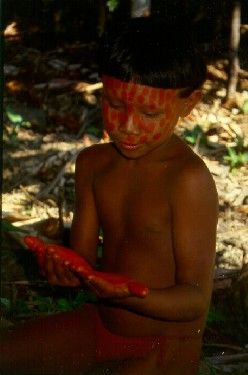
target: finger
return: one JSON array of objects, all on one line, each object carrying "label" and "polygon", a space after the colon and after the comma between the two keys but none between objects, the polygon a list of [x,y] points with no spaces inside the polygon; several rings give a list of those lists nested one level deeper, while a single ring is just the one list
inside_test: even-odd
[{"label": "finger", "polygon": [[64,265],[64,264],[55,253],[53,256],[54,267],[54,271],[56,275],[58,282],[59,280],[60,285],[67,286],[79,286],[81,283],[79,279],[69,270],[67,266]]},{"label": "finger", "polygon": [[99,296],[101,296],[105,298],[119,298],[126,297],[130,295],[127,285],[125,284],[116,285],[109,282],[100,278],[98,278],[94,276],[89,276],[89,282],[90,286],[94,287],[94,288],[97,292]]},{"label": "finger", "polygon": [[45,268],[44,266],[46,276],[49,283],[53,285],[60,285],[59,281],[55,272],[54,271],[54,263],[53,259],[51,255],[47,254],[45,258]]},{"label": "finger", "polygon": [[135,281],[130,281],[128,284],[128,288],[130,293],[135,296],[138,297],[142,298],[146,297],[149,292],[149,289],[144,285]]}]

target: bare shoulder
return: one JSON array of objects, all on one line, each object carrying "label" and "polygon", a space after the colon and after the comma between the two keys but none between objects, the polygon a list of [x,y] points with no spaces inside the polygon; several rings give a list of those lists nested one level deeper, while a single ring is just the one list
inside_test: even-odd
[{"label": "bare shoulder", "polygon": [[76,164],[76,168],[85,169],[88,171],[91,170],[92,172],[98,169],[103,165],[108,162],[112,159],[114,155],[113,146],[109,143],[104,143],[102,144],[95,144],[80,151],[77,157]]},{"label": "bare shoulder", "polygon": [[185,146],[182,151],[181,160],[178,164],[177,172],[175,174],[174,184],[174,189],[175,195],[179,194],[182,195],[193,196],[196,198],[207,200],[210,199],[217,207],[218,203],[217,192],[214,180],[209,170],[203,160],[197,155],[187,146]]}]

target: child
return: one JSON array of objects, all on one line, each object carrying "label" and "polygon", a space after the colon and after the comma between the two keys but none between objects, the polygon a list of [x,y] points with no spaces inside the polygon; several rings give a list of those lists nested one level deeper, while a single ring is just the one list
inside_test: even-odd
[{"label": "child", "polygon": [[84,283],[99,296],[99,304],[84,306],[80,311],[62,314],[28,323],[14,331],[5,341],[3,358],[8,358],[7,353],[11,356],[12,364],[2,364],[3,373],[33,374],[83,374],[95,368],[98,375],[103,373],[134,375],[142,374],[193,375],[198,371],[202,340],[211,294],[215,252],[215,243],[217,216],[217,196],[214,183],[208,170],[201,159],[173,132],[180,117],[187,116],[201,97],[200,87],[204,80],[206,68],[192,41],[189,28],[181,23],[177,26],[149,18],[131,20],[127,25],[112,29],[102,44],[102,50],[100,54],[103,91],[102,105],[104,126],[112,141],[107,144],[95,145],[82,151],[76,160],[76,200],[72,231],[71,245],[93,268],[96,263],[96,251],[99,229],[103,229],[104,249],[100,267],[102,271],[113,273],[113,281],[120,274],[145,284],[150,290],[141,298],[130,293],[126,283],[118,286],[99,276],[81,278],[72,272],[51,253],[46,257],[46,275],[51,284],[76,287]]}]

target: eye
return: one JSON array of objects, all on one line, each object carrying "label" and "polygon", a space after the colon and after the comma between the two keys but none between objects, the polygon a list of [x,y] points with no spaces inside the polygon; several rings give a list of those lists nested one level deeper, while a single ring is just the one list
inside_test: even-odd
[{"label": "eye", "polygon": [[160,113],[156,112],[142,112],[143,115],[148,118],[155,118],[157,117],[162,113],[158,112]]},{"label": "eye", "polygon": [[109,102],[110,107],[117,110],[124,110],[125,108],[126,107],[122,104],[118,103]]},{"label": "eye", "polygon": [[107,96],[102,97],[106,100],[110,107],[116,110],[124,110],[125,108],[124,104],[118,101],[112,99]]}]

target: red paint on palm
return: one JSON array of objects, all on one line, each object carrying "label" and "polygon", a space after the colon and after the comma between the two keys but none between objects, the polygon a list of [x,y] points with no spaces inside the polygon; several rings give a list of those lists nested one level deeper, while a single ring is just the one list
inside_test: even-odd
[{"label": "red paint on palm", "polygon": [[94,271],[90,265],[85,261],[83,257],[78,254],[74,251],[68,248],[59,245],[53,244],[49,245],[47,245],[47,250],[52,252],[55,255],[70,269],[85,278],[92,274]]},{"label": "red paint on palm", "polygon": [[82,257],[72,250],[55,244],[45,244],[39,237],[31,236],[24,236],[24,242],[30,250],[36,253],[38,263],[41,269],[44,270],[45,264],[45,256],[47,251],[50,251],[52,253],[70,269],[76,272],[83,277],[87,277],[94,272],[92,268]]},{"label": "red paint on palm", "polygon": [[131,294],[136,296],[139,297],[144,297],[148,294],[149,290],[143,283],[139,282],[138,282],[127,277],[122,275],[108,273],[95,271],[92,275],[96,277],[104,280],[116,286],[127,286],[128,289]]},{"label": "red paint on palm", "polygon": [[133,295],[140,297],[145,297],[148,293],[149,290],[144,284],[131,279],[125,276],[112,273],[94,271],[92,267],[78,254],[72,250],[62,246],[55,244],[45,244],[40,238],[33,236],[25,236],[24,241],[28,248],[32,251],[36,253],[38,262],[42,270],[44,270],[45,262],[45,257],[47,250],[55,255],[71,270],[79,275],[84,278],[88,278],[91,276],[102,279],[116,286],[120,286],[120,287],[124,285],[128,287],[129,292]]},{"label": "red paint on palm", "polygon": [[37,261],[41,270],[44,270],[45,261],[46,245],[40,238],[33,236],[25,236],[24,238],[24,242],[29,249],[30,250],[36,253],[37,259]]}]

